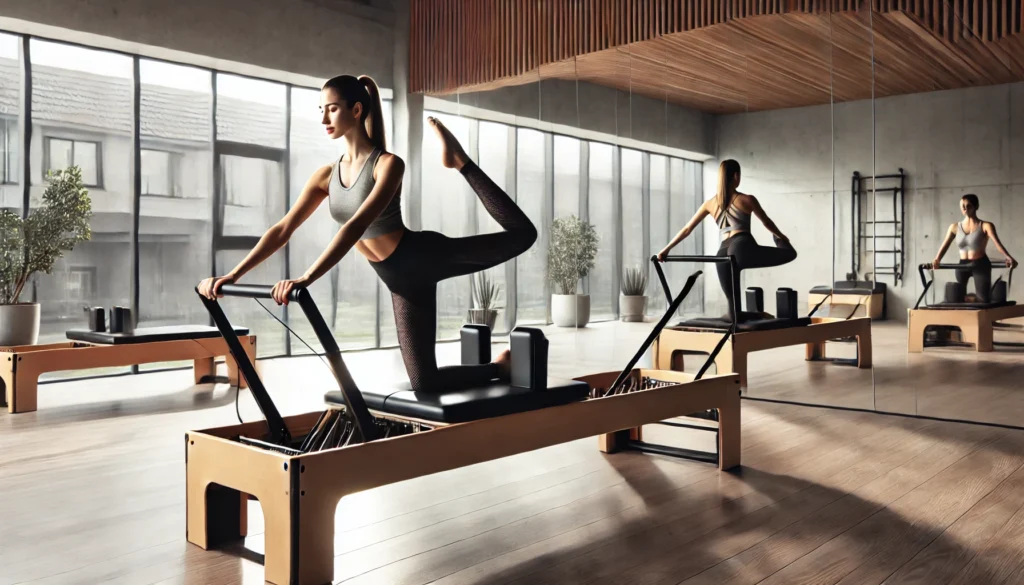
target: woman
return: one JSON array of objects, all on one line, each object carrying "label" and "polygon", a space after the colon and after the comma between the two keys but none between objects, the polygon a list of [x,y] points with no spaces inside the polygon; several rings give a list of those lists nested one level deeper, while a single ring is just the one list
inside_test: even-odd
[{"label": "woman", "polygon": [[227,275],[203,280],[198,289],[205,297],[216,298],[222,285],[235,282],[286,244],[291,236],[324,200],[328,200],[331,214],[342,226],[322,254],[300,278],[280,281],[273,288],[273,300],[285,305],[293,288],[307,287],[328,272],[354,247],[365,257],[391,292],[401,352],[414,391],[436,391],[476,386],[497,379],[508,379],[509,355],[507,350],[490,364],[438,368],[435,357],[436,285],[440,280],[481,271],[509,260],[528,250],[537,239],[537,229],[506,193],[493,183],[468,157],[452,134],[435,118],[427,120],[442,142],[442,163],[461,172],[492,217],[505,229],[501,232],[453,239],[437,232],[408,230],[401,217],[400,195],[405,163],[386,149],[378,86],[369,78],[344,75],[330,79],[321,91],[322,122],[330,139],[344,139],[346,148],[340,159],[317,170],[307,182],[297,202],[279,222],[267,230],[252,251]]},{"label": "woman", "polygon": [[[766,214],[754,196],[741,193],[736,190],[740,183],[741,171],[738,161],[728,159],[720,164],[716,196],[704,202],[690,221],[658,254],[659,261],[663,261],[671,249],[688,236],[707,215],[713,217],[718,225],[723,239],[717,256],[734,256],[737,271],[731,277],[729,264],[720,263],[716,265],[719,279],[728,301],[729,311],[725,319],[732,320],[740,298],[740,270],[776,266],[791,262],[798,255],[788,240]],[[755,215],[772,234],[777,247],[766,247],[758,245],[750,232],[750,214]]]},{"label": "woman", "polygon": [[955,237],[960,254],[960,264],[969,265],[963,269],[956,269],[955,274],[957,282],[965,286],[970,278],[974,276],[975,292],[979,302],[990,302],[992,264],[985,251],[990,238],[1004,256],[1008,267],[1016,267],[1017,263],[999,241],[994,224],[978,218],[979,200],[975,194],[964,194],[960,201],[960,209],[965,220],[949,225],[945,239],[932,263],[933,269],[938,267],[944,254]]}]

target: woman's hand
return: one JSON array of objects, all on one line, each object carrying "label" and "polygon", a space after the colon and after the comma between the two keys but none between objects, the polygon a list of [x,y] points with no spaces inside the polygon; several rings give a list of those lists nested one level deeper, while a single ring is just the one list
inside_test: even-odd
[{"label": "woman's hand", "polygon": [[1007,267],[1014,268],[1018,267],[1018,262],[1013,258],[1008,256],[1006,259],[1006,263]]},{"label": "woman's hand", "polygon": [[272,299],[279,305],[287,305],[289,297],[293,289],[300,288],[306,288],[311,282],[305,277],[301,277],[297,279],[285,280],[280,281],[274,285],[272,292]]},{"label": "woman's hand", "polygon": [[937,257],[937,258],[933,259],[931,266],[933,270],[938,269],[941,262],[941,259]]},{"label": "woman's hand", "polygon": [[670,247],[665,247],[667,248],[663,248],[657,255],[657,258],[659,262],[664,262],[671,249]]},{"label": "woman's hand", "polygon": [[199,294],[208,299],[215,300],[223,296],[220,292],[220,288],[225,284],[231,284],[235,283],[237,279],[232,274],[218,277],[212,277],[202,280],[197,287]]}]

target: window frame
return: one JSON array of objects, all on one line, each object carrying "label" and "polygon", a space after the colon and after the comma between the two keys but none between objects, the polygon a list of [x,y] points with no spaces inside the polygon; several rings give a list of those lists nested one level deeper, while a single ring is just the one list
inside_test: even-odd
[{"label": "window frame", "polygon": [[42,170],[44,179],[48,171],[52,169],[51,164],[51,141],[56,140],[70,142],[72,145],[72,165],[75,165],[75,147],[76,143],[87,144],[93,144],[96,148],[96,184],[85,183],[83,179],[83,184],[86,188],[104,190],[103,155],[103,143],[101,139],[94,140],[88,139],[80,139],[58,134],[52,134],[46,133],[43,137],[43,166]]},{"label": "window frame", "polygon": [[[140,166],[142,152],[162,153],[168,155],[168,167],[167,172],[169,193],[165,194],[157,193],[147,193],[143,184],[141,195],[145,197],[158,197],[172,199],[183,199],[184,195],[181,182],[181,175],[182,162],[185,155],[180,152],[165,148],[145,147],[140,147]],[[142,173],[141,167],[138,172]]]}]

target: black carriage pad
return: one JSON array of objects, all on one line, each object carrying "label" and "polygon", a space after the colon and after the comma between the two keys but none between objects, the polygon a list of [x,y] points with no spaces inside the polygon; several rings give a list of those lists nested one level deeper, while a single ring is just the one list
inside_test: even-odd
[{"label": "black carriage pad", "polygon": [[[793,319],[759,319],[742,321],[737,324],[736,333],[785,329],[789,328],[806,326],[811,324],[811,318],[807,317]],[[699,318],[681,321],[672,327],[677,328],[703,330],[724,331],[728,330],[732,323],[728,320],[720,318]]]},{"label": "black carriage pad", "polygon": [[883,294],[886,292],[886,284],[881,282],[861,281],[836,281],[832,287],[826,285],[813,287],[810,291],[810,294],[862,295]]},{"label": "black carriage pad", "polygon": [[[122,333],[100,332],[78,329],[67,330],[66,335],[68,339],[96,344],[115,345],[202,339],[222,337],[220,331],[215,327],[196,325],[177,325],[160,327],[138,328],[132,333]],[[234,327],[235,333],[240,336],[249,335],[249,328],[239,327]]]},{"label": "black carriage pad", "polygon": [[[576,402],[589,398],[590,386],[586,382],[549,378],[546,389],[538,390],[516,387],[504,382],[495,382],[486,386],[457,391],[434,393],[413,391],[407,382],[385,390],[362,391],[368,407],[372,410],[397,416],[434,422],[458,423],[534,410]],[[329,405],[343,406],[345,402],[340,390],[325,393],[324,400]]]},{"label": "black carriage pad", "polygon": [[1015,301],[1009,301],[1001,303],[981,303],[977,302],[949,303],[939,303],[922,307],[924,309],[957,310],[969,310],[992,309],[1016,305]]}]

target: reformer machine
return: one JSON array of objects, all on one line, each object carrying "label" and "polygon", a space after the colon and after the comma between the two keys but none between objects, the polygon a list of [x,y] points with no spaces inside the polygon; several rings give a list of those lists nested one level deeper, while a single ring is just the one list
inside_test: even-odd
[{"label": "reformer machine", "polygon": [[[935,270],[971,270],[972,264],[942,263],[936,268],[931,263],[919,264],[918,271],[923,289],[913,308],[908,310],[908,353],[919,353],[927,346],[973,345],[978,352],[994,351],[993,329],[1012,326],[998,323],[1011,318],[1024,317],[1024,305],[1018,305],[1008,297],[1013,275],[1013,266],[1006,266],[1005,260],[991,261],[993,271],[1002,268],[1007,269],[1006,280],[1001,276],[992,284],[987,302],[972,300],[967,296],[966,286],[956,282],[946,283],[941,302],[922,305],[935,280]],[[953,341],[953,335],[958,328],[960,332],[961,342]]]},{"label": "reformer machine", "polygon": [[[476,388],[440,393],[415,392],[406,385],[361,391],[350,374],[332,334],[305,288],[293,291],[289,299],[299,305],[312,325],[340,389],[326,394],[327,410],[282,418],[217,301],[201,297],[248,382],[265,420],[186,433],[187,540],[205,549],[245,535],[248,494],[258,499],[264,511],[266,580],[278,584],[328,583],[333,577],[334,508],[344,495],[416,477],[596,435],[603,452],[631,449],[714,462],[724,471],[740,464],[740,400],[737,375],[703,376],[713,356],[697,376],[678,372],[634,368],[695,284],[700,272],[691,275],[660,321],[622,371],[592,374],[565,381],[547,376],[547,342],[538,329],[516,328],[511,336],[512,380]],[[707,453],[643,442],[642,426],[661,422],[716,432],[718,453]],[[489,331],[471,327],[464,330],[462,359],[476,363],[489,358]],[[271,299],[271,286],[227,285],[219,290],[226,296]],[[675,421],[692,415],[718,424],[711,428]]]},{"label": "reformer machine", "polygon": [[[853,338],[857,344],[856,365],[860,368],[870,368],[872,363],[870,318],[851,318],[853,313],[844,318],[815,317],[814,313],[821,303],[804,318],[797,314],[796,291],[786,288],[777,290],[777,315],[768,318],[760,316],[763,311],[763,294],[759,288],[748,289],[748,319],[739,322],[735,311],[731,322],[720,318],[704,318],[684,320],[662,331],[654,350],[654,368],[682,370],[683,366],[679,356],[688,353],[706,353],[714,360],[718,373],[734,372],[740,374],[742,387],[747,385],[747,354],[756,351],[801,344],[806,345],[806,360],[811,361],[836,361],[825,356],[825,346],[828,341]],[[732,257],[704,256],[667,256],[664,262],[688,262],[729,263],[732,271],[736,270]],[[664,274],[657,257],[651,258],[666,293],[670,295]],[[702,374],[711,363],[706,362],[702,368]],[[733,306],[739,308],[739,303],[735,300]]]}]

